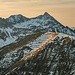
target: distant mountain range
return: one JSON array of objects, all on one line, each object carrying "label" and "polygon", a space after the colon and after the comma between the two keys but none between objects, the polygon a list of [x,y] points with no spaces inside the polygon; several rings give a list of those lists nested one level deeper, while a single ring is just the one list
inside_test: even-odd
[{"label": "distant mountain range", "polygon": [[30,34],[41,32],[58,32],[71,35],[74,36],[75,36],[75,30],[72,29],[68,27],[63,25],[60,23],[54,18],[46,12],[42,15],[38,16],[34,18],[28,18],[20,14],[16,15],[12,15],[8,18],[4,19],[5,18],[0,18],[0,47],[6,46],[7,45],[13,42],[18,39]]}]

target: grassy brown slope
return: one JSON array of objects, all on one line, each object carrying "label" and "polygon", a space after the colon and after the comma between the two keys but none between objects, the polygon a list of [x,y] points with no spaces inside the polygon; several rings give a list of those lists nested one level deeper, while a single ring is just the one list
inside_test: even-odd
[{"label": "grassy brown slope", "polygon": [[24,46],[30,42],[33,41],[40,36],[46,32],[41,32],[39,33],[33,34],[25,36],[26,37],[14,43],[8,45],[0,49],[1,50],[0,55],[1,58],[4,54],[11,52],[9,51],[12,51],[16,49]]}]

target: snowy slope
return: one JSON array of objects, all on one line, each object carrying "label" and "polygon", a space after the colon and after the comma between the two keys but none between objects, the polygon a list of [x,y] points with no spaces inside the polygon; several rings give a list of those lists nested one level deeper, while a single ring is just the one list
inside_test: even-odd
[{"label": "snowy slope", "polygon": [[19,14],[17,15],[12,15],[8,18],[6,18],[6,21],[12,24],[14,24],[22,22],[29,20],[29,18],[22,16],[24,15]]},{"label": "snowy slope", "polygon": [[58,32],[67,34],[75,36],[75,31],[71,29],[68,27],[66,27],[61,24],[50,15],[46,12],[44,14],[34,18],[28,18],[21,15],[22,14],[17,15],[13,15],[8,18],[4,19],[0,18],[0,47],[6,46],[7,45],[13,42],[19,38],[21,38],[27,35],[39,32],[48,32],[46,31],[54,32]]},{"label": "snowy slope", "polygon": [[[45,41],[46,41],[49,36],[50,36],[51,32],[47,32],[49,33],[46,33],[42,35],[32,42],[31,42],[25,46],[20,49],[21,48],[14,50],[16,51],[12,51],[4,55],[2,59],[0,61],[0,68],[6,68],[13,64],[13,63],[21,58],[26,56],[34,50],[35,50]],[[75,40],[75,38],[72,37],[74,36],[70,36],[62,33],[60,33],[56,36],[59,37],[58,40],[63,39],[61,38],[69,37],[73,40]],[[50,42],[48,43],[55,42],[53,40]],[[62,41],[61,44],[62,46]]]},{"label": "snowy slope", "polygon": [[42,35],[41,36],[32,42],[26,45],[26,47],[29,47],[30,49],[25,48],[24,50],[22,47],[20,51],[17,50],[19,49],[17,49],[14,51],[12,51],[8,53],[5,55],[4,56],[0,61],[0,69],[1,67],[4,68],[8,67],[12,64],[17,60],[20,58],[24,57],[30,53],[35,49],[37,48],[48,38],[49,34],[47,33],[46,33]]},{"label": "snowy slope", "polygon": [[16,36],[11,35],[14,33],[13,29],[12,29],[8,27],[9,28],[0,28],[1,33],[0,38],[0,47],[2,47],[7,45],[15,41],[18,37]]},{"label": "snowy slope", "polygon": [[15,28],[20,28],[24,29],[29,30],[32,32],[46,31],[59,32],[71,35],[75,36],[75,32],[71,29],[68,27],[66,27],[61,24],[57,21],[51,16],[47,13],[44,13],[44,15],[39,16],[35,18],[31,18],[30,20],[23,22],[19,24],[20,23],[13,25]]},{"label": "snowy slope", "polygon": [[[47,57],[48,60],[48,56],[50,55],[50,50],[52,50],[56,52],[59,48],[60,50],[61,45],[63,48],[63,50],[68,50],[69,47],[71,47],[71,45],[74,45],[75,45],[75,44],[74,44],[75,38],[72,36],[67,35],[62,33],[59,33],[55,39],[49,42],[47,46],[43,48],[45,49],[41,52],[42,53],[38,55],[38,58],[37,55],[33,57],[36,59],[32,59],[31,60],[30,62],[32,62],[27,65],[27,62],[26,65],[23,65],[21,68],[25,66],[25,68],[28,66],[28,68],[33,68],[35,67],[30,67],[29,65],[37,66],[35,65],[37,64],[38,65],[35,60],[37,60],[37,59],[40,60],[42,59],[43,60],[38,62],[45,64],[43,65],[47,65],[45,67],[49,65],[50,63],[50,58],[49,56],[49,60],[46,61],[45,59],[44,61],[44,57]],[[34,50],[38,48],[43,42],[47,40],[47,39],[51,33],[52,32],[47,32],[49,33],[46,33],[42,35],[38,38],[32,42],[31,42],[25,46],[20,49],[16,49],[15,51],[12,51],[3,56],[3,58],[1,58],[0,63],[0,68],[6,68],[6,69],[11,66],[11,65],[15,63],[15,61],[18,61],[22,58],[26,56]],[[64,42],[66,40],[66,36],[67,37],[71,38],[71,41],[67,44],[63,44],[63,40]],[[71,54],[72,52],[74,55],[75,49],[74,51],[75,47],[75,46],[74,47],[73,46],[71,50],[72,50]],[[50,71],[50,75],[54,72]],[[53,64],[53,66],[56,66],[56,64]],[[21,70],[17,69],[18,70],[22,73]],[[42,58],[39,57],[43,56],[42,57]],[[53,54],[55,55],[54,52]],[[46,55],[47,52],[47,56]],[[44,67],[43,69],[45,69]],[[34,61],[36,62],[33,62]]]}]

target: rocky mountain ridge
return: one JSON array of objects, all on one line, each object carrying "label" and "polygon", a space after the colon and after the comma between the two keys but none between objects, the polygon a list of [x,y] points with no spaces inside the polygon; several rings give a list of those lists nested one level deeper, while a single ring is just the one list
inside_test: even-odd
[{"label": "rocky mountain ridge", "polygon": [[50,15],[46,12],[42,15],[38,16],[34,18],[29,18],[25,17],[20,14],[16,15],[13,15],[8,18],[4,19],[5,18],[0,18],[0,47],[6,46],[7,45],[13,42],[18,39],[30,34],[41,32],[49,32],[47,31],[52,32],[58,32],[68,34],[74,36],[75,36],[75,31],[68,27],[63,26],[63,25],[56,20]]}]

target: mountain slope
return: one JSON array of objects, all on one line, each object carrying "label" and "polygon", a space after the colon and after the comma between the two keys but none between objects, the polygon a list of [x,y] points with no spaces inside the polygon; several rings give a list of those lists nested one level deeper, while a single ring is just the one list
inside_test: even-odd
[{"label": "mountain slope", "polygon": [[8,18],[6,18],[6,21],[9,23],[13,24],[20,23],[26,21],[30,20],[29,19],[29,18],[22,16],[24,15],[19,14],[17,15],[12,15]]},{"label": "mountain slope", "polygon": [[19,39],[16,41],[8,45],[1,48],[0,49],[0,57],[2,57],[6,54],[12,51],[16,50],[20,49],[19,50],[27,44],[32,41],[33,41],[45,33],[46,32],[43,32],[39,33],[28,35],[25,37],[19,40]]},{"label": "mountain slope", "polygon": [[[62,62],[64,63],[69,62],[69,60],[66,60],[67,59],[67,56],[63,57],[63,55],[60,55],[63,54],[64,51],[67,54],[67,52],[69,52],[69,50],[71,50],[69,54],[70,54],[70,57],[71,59],[70,60],[72,60],[73,59],[73,61],[70,61],[70,62],[73,62],[74,60],[73,58],[75,58],[74,54],[75,54],[74,52],[75,52],[74,48],[75,49],[75,38],[73,36],[70,36],[62,33],[45,33],[45,34],[43,34],[43,35],[32,42],[31,42],[30,43],[26,45],[27,47],[22,47],[18,52],[15,50],[15,51],[12,51],[9,53],[5,55],[5,54],[3,58],[1,58],[0,63],[1,63],[0,67],[2,71],[1,70],[2,74],[1,74],[2,75],[2,74],[11,73],[9,75],[11,75],[11,74],[14,75],[14,74],[17,75],[18,74],[19,75],[20,74],[20,75],[29,74],[33,75],[33,74],[41,74],[41,75],[44,74],[44,75],[47,75],[50,74],[52,72],[53,73],[55,71],[55,68],[56,68],[59,58],[61,56],[63,57],[63,60],[61,59],[60,60],[62,60],[61,64],[62,64]],[[53,38],[55,36],[50,34],[57,34],[55,39],[52,40],[51,38]],[[63,70],[63,72],[65,73],[66,70]],[[61,53],[59,56],[59,51]],[[38,47],[40,50],[38,50]],[[67,75],[67,74],[64,74],[64,75]],[[53,36],[53,37],[51,37],[51,36]],[[47,43],[45,41],[47,41]],[[47,44],[45,45],[45,43]],[[41,47],[40,49],[39,47]],[[7,60],[9,60],[8,62]],[[64,60],[66,60],[65,62]],[[15,61],[17,62],[15,63]],[[15,64],[13,65],[13,63]],[[64,66],[65,64],[63,64]],[[66,65],[65,67],[67,67]],[[70,75],[69,73],[68,75]],[[12,72],[9,71],[12,71]],[[37,51],[39,51],[37,52]],[[13,58],[15,58],[13,59]],[[73,65],[75,65],[73,64]],[[55,74],[55,75],[57,75]],[[51,35],[51,36],[50,36]],[[51,37],[51,38],[50,38]],[[39,41],[38,41],[39,40]],[[51,41],[50,41],[51,40]],[[45,42],[45,43],[44,42]],[[36,44],[36,45],[35,45]],[[42,45],[41,44],[42,44]],[[44,44],[44,45],[43,44]],[[35,46],[34,45],[35,45]],[[65,54],[64,55],[65,55]],[[66,59],[65,59],[66,58]],[[22,62],[21,62],[22,61]],[[67,64],[68,64],[68,63]],[[36,69],[35,69],[36,68]],[[66,68],[65,68],[66,69]],[[62,69],[61,70],[62,70]],[[13,70],[13,71],[12,71]],[[67,72],[66,72],[67,73]]]},{"label": "mountain slope", "polygon": [[74,36],[75,36],[75,31],[71,29],[68,27],[63,26],[63,25],[56,20],[50,15],[46,12],[44,14],[34,18],[28,18],[21,15],[22,14],[17,15],[13,15],[8,18],[4,19],[1,18],[0,21],[0,35],[1,33],[0,38],[0,47],[2,47],[12,43],[13,42],[18,39],[21,38],[25,37],[27,35],[34,34],[32,33],[45,32],[49,32],[47,31],[54,32],[58,32],[68,34]]}]

